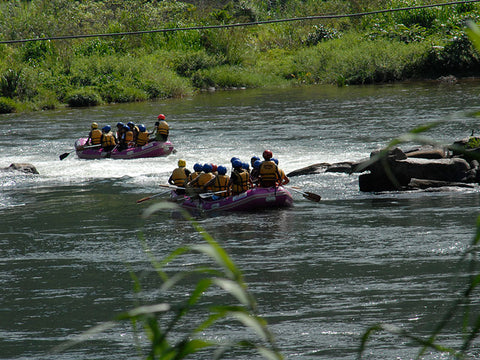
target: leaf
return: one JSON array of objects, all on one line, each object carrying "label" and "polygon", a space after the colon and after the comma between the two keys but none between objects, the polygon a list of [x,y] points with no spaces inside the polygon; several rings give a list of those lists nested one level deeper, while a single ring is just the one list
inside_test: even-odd
[{"label": "leaf", "polygon": [[255,302],[251,298],[245,288],[245,287],[234,281],[227,279],[217,278],[213,280],[214,283],[229,293],[237,299],[244,305],[250,307],[255,308]]},{"label": "leaf", "polygon": [[467,29],[466,31],[469,37],[477,51],[478,52],[480,52],[480,30],[476,24],[472,21],[468,21],[467,24]]}]

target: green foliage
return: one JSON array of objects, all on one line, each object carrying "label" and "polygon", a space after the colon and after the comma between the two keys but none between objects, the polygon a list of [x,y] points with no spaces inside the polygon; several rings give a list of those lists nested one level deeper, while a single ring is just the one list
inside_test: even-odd
[{"label": "green foliage", "polygon": [[71,107],[79,107],[94,106],[98,105],[102,103],[102,98],[94,88],[88,87],[73,90],[66,95],[65,100],[67,104]]},{"label": "green foliage", "polygon": [[17,108],[17,105],[15,101],[9,98],[4,97],[0,97],[0,114],[3,114],[15,112]]},{"label": "green foliage", "polygon": [[132,86],[127,86],[121,83],[111,82],[99,88],[99,92],[104,102],[111,103],[122,103],[144,101],[148,99],[148,96],[146,92],[142,90]]},{"label": "green foliage", "polygon": [[[47,98],[66,101],[67,93],[87,87],[95,88],[105,102],[120,102],[180,96],[208,87],[230,88],[235,87],[282,86],[288,81],[295,84],[335,83],[341,85],[401,80],[413,77],[436,77],[453,74],[475,76],[479,71],[479,59],[463,32],[466,20],[480,20],[479,4],[469,4],[385,13],[366,17],[276,23],[257,26],[165,32],[139,35],[90,38],[61,41],[39,41],[0,46],[0,96],[10,97],[19,102],[33,104],[51,90],[56,94]],[[350,2],[305,0],[206,2],[191,4],[175,1],[96,1],[41,0],[28,2],[0,2],[0,36],[6,39],[33,38],[55,35],[118,33],[132,31],[236,23],[324,14],[338,14],[381,9],[387,7],[383,1]],[[408,7],[422,4],[421,0],[396,0],[390,7]]]},{"label": "green foliage", "polygon": [[478,137],[470,137],[466,145],[465,144],[465,148],[470,149],[480,148],[480,138]]},{"label": "green foliage", "polygon": [[21,73],[14,69],[9,69],[2,74],[1,73],[0,80],[0,95],[7,97],[13,98],[17,92],[17,88],[20,82]]},{"label": "green foliage", "polygon": [[478,68],[480,64],[480,58],[478,54],[474,49],[467,35],[462,33],[458,36],[454,36],[443,45],[431,47],[424,64],[425,73],[430,74],[440,73],[447,74],[457,74],[459,75],[466,74]]},{"label": "green foliage", "polygon": [[208,54],[204,49],[200,51],[178,52],[170,53],[171,56],[170,61],[170,66],[181,76],[187,77],[191,77],[195,72],[202,69],[206,69],[220,65],[225,64],[225,58],[221,56]]},{"label": "green foliage", "polygon": [[341,35],[336,29],[327,27],[321,24],[319,25],[314,25],[312,32],[308,33],[307,37],[304,42],[308,46],[317,45],[319,42],[339,38]]},{"label": "green foliage", "polygon": [[214,68],[201,70],[197,71],[192,77],[193,85],[198,88],[203,89],[211,87],[224,89],[235,88],[251,88],[262,87],[265,83],[279,85],[281,80],[269,74],[254,72],[250,69],[245,68],[241,66],[232,66],[226,65]]},{"label": "green foliage", "polygon": [[45,60],[49,56],[53,56],[55,51],[50,41],[36,41],[32,42],[28,42],[23,45],[21,49],[21,57],[22,61],[27,63],[36,64],[40,63]]}]

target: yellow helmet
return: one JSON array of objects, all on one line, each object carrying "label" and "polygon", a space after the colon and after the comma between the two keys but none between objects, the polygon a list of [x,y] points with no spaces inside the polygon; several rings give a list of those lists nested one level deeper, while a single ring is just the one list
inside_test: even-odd
[{"label": "yellow helmet", "polygon": [[179,159],[178,162],[178,166],[181,167],[185,167],[186,165],[186,161],[182,159]]},{"label": "yellow helmet", "polygon": [[97,129],[98,128],[98,124],[95,122],[94,121],[91,125],[91,129]]}]

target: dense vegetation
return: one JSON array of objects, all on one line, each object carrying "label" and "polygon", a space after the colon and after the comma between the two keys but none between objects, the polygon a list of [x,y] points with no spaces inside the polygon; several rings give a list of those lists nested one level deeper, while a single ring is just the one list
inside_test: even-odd
[{"label": "dense vegetation", "polygon": [[[339,85],[384,82],[415,78],[435,78],[446,75],[473,76],[480,72],[480,60],[464,32],[465,20],[478,21],[480,10],[476,2],[456,5],[334,19],[306,20],[219,29],[204,29],[144,34],[0,44],[0,113],[28,110],[51,109],[61,105],[82,106],[184,96],[200,89],[273,86],[326,83]],[[328,14],[346,14],[427,4],[433,1],[397,0],[388,3],[380,0],[349,1],[283,0],[262,1],[256,0],[204,1],[199,4],[171,0],[109,0],[103,1],[34,0],[30,1],[0,1],[0,41],[43,38],[52,36],[118,33],[158,29],[241,23]]]}]

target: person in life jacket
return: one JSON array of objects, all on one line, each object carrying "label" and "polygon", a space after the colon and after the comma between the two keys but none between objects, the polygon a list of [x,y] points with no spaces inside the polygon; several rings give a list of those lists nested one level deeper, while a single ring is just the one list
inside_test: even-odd
[{"label": "person in life jacket", "polygon": [[119,150],[123,150],[125,147],[123,146],[124,142],[124,140],[126,129],[125,131],[126,126],[122,122],[118,122],[116,125],[117,129],[116,134],[117,143],[118,147]]},{"label": "person in life jacket", "polygon": [[229,191],[230,187],[229,185],[230,181],[230,177],[226,175],[227,169],[221,165],[217,167],[217,175],[205,185],[208,187],[211,187],[213,193],[219,192],[216,194],[212,195],[212,200],[216,200],[221,197],[225,197],[229,196]]},{"label": "person in life jacket", "polygon": [[258,160],[256,160],[252,166],[252,170],[250,174],[250,176],[254,185],[258,185],[259,179],[259,172],[260,166],[262,162],[259,158]]},{"label": "person in life jacket", "polygon": [[142,124],[138,126],[139,132],[136,139],[136,146],[141,146],[146,145],[149,141],[149,135],[150,135],[146,128],[143,124]]},{"label": "person in life jacket", "polygon": [[263,155],[264,161],[260,164],[258,179],[259,177],[259,187],[273,187],[277,185],[280,181],[280,174],[277,166],[274,161],[271,160],[273,155],[270,150],[264,150]]},{"label": "person in life jacket", "polygon": [[94,121],[91,125],[91,132],[90,130],[86,143],[85,141],[85,145],[97,145],[101,144],[102,132],[99,128],[98,130],[98,124]]},{"label": "person in life jacket", "polygon": [[155,134],[155,140],[164,142],[168,140],[169,132],[169,126],[167,122],[165,120],[165,115],[161,114],[159,114],[157,118],[158,120],[155,124],[155,129],[153,133]]},{"label": "person in life jacket", "polygon": [[254,166],[254,165],[257,160],[259,160],[261,159],[257,156],[253,156],[250,160],[250,164],[253,170]]},{"label": "person in life jacket", "polygon": [[127,123],[127,125],[132,132],[133,134],[133,145],[135,144],[139,131],[138,125],[137,127],[132,121],[131,121]]},{"label": "person in life jacket", "polygon": [[[168,180],[168,183],[175,186],[184,188],[188,178],[191,173],[187,168],[186,170],[186,161],[182,159],[178,159],[178,168],[174,169],[171,175]],[[180,195],[181,194],[185,194],[185,189],[176,189],[175,192]]]},{"label": "person in life jacket", "polygon": [[202,173],[186,185],[191,187],[196,184],[199,189],[201,189],[200,193],[201,192],[211,191],[212,189],[211,185],[207,185],[215,176],[212,172],[212,165],[207,163],[203,165],[202,172]]},{"label": "person in life jacket", "polygon": [[232,195],[236,195],[248,190],[250,188],[254,186],[250,178],[250,174],[242,166],[242,162],[237,159],[232,162],[233,169],[230,178],[229,186],[230,184]]},{"label": "person in life jacket", "polygon": [[290,180],[286,175],[283,169],[279,168],[278,165],[278,159],[274,158],[272,158],[272,162],[273,160],[277,166],[279,174],[280,174],[280,178],[279,185],[287,185],[290,181]]},{"label": "person in life jacket", "polygon": [[115,137],[111,131],[111,125],[107,125],[102,128],[102,130],[101,147],[106,151],[108,152],[114,149],[116,145],[116,141]]},{"label": "person in life jacket", "polygon": [[[190,174],[187,179],[187,183],[189,183],[197,177],[199,176],[203,169],[203,167],[201,164],[197,163],[195,165],[194,163],[193,170],[195,170],[191,173]],[[195,187],[196,187],[197,184],[196,183],[192,186]]]},{"label": "person in life jacket", "polygon": [[134,144],[134,134],[130,127],[124,124],[122,132],[122,136],[119,140],[119,146],[120,150],[123,150],[133,146]]}]

